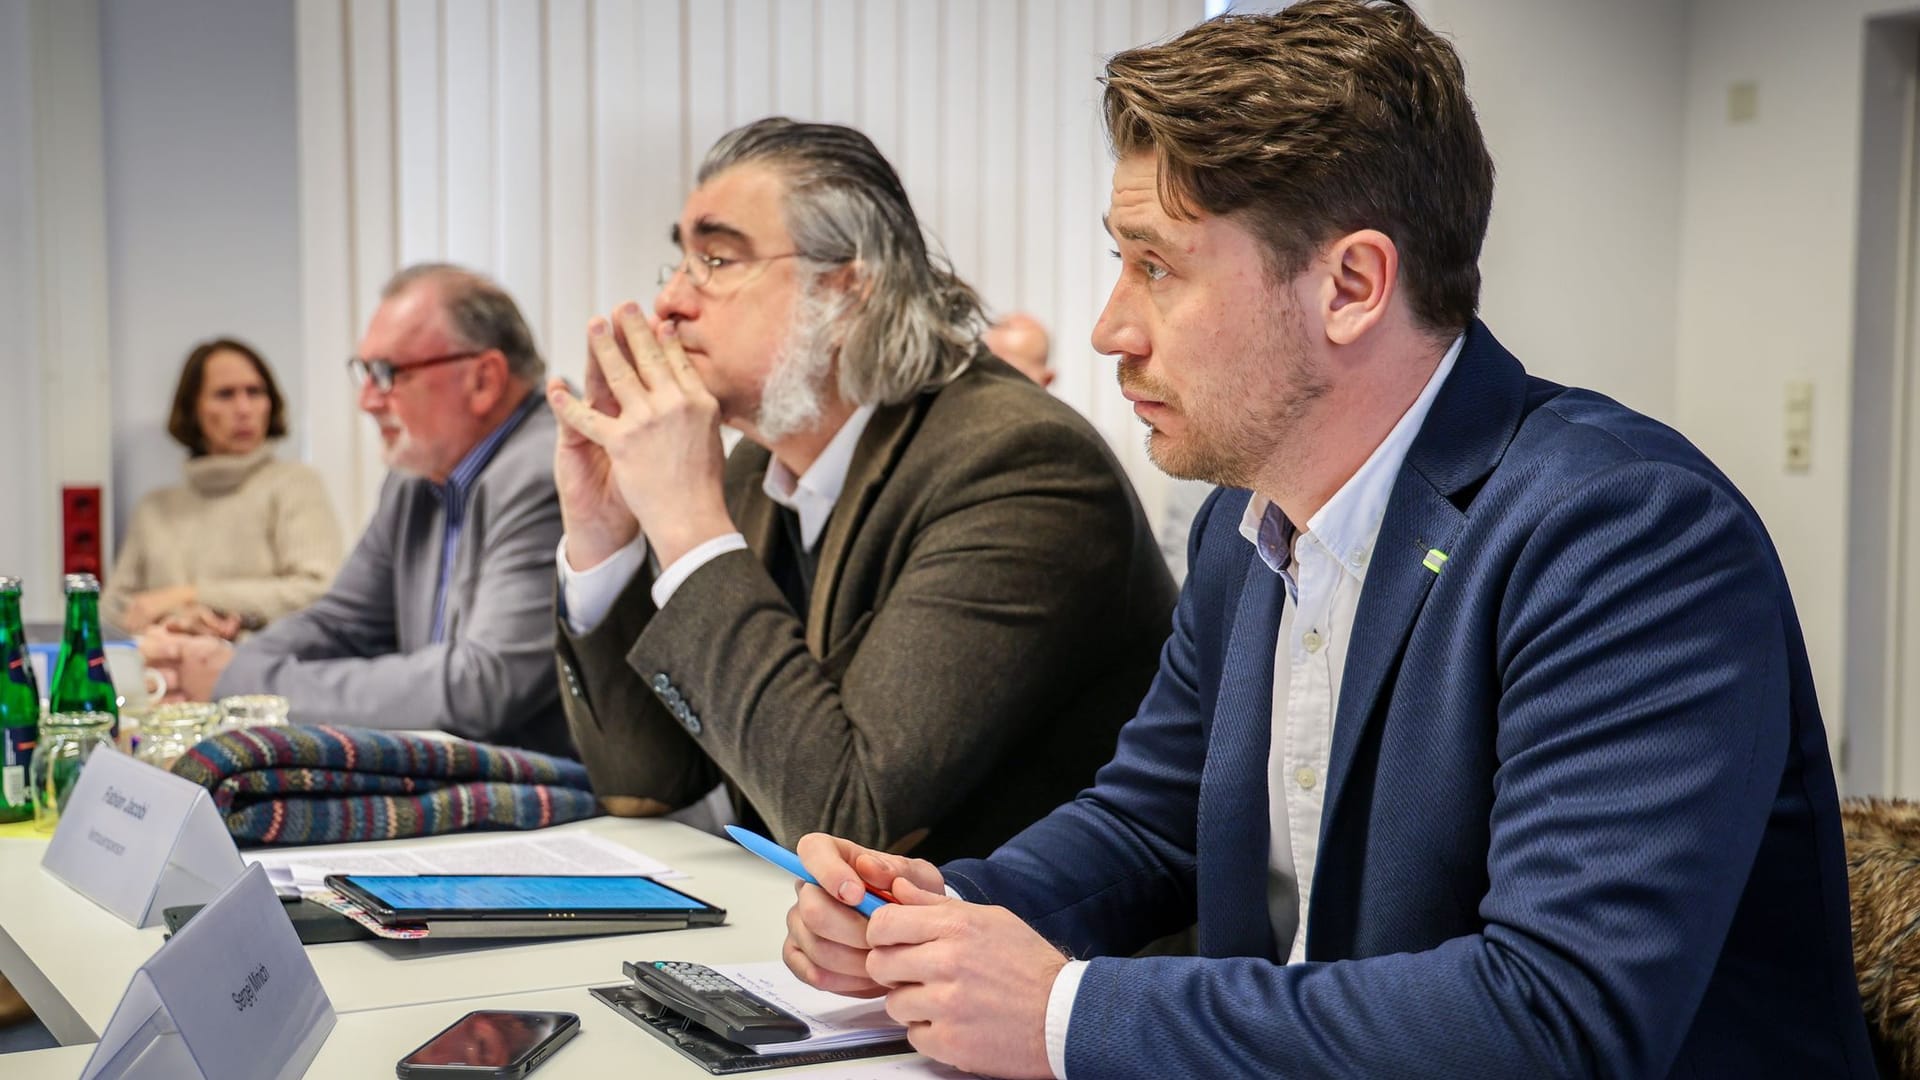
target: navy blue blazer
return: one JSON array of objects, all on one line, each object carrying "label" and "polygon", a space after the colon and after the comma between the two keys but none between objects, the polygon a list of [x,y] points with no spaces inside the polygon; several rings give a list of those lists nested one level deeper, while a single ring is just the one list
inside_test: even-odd
[{"label": "navy blue blazer", "polygon": [[[1091,964],[1079,989],[1066,1042],[1068,1076],[1872,1077],[1873,1071],[1851,960],[1848,896],[1837,795],[1802,636],[1780,563],[1756,514],[1731,483],[1679,434],[1604,397],[1533,378],[1476,322],[1397,478],[1366,575],[1338,703],[1304,964],[1287,966],[1269,927],[1265,892],[1272,669],[1285,588],[1237,530],[1249,493],[1216,491],[1193,526],[1189,576],[1155,683],[1094,786],[984,859],[949,864],[948,882],[967,899],[1004,905]],[[1198,919],[1199,957],[1125,957]],[[1422,564],[1431,548],[1450,556],[1437,573]]]}]

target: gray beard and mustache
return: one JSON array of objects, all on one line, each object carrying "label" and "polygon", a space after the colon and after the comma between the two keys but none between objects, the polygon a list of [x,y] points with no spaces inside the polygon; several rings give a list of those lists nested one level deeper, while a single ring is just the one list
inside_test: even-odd
[{"label": "gray beard and mustache", "polygon": [[752,419],[754,430],[769,444],[812,429],[820,421],[834,371],[834,350],[831,331],[840,307],[829,292],[810,283],[801,290],[787,336],[782,343]]}]

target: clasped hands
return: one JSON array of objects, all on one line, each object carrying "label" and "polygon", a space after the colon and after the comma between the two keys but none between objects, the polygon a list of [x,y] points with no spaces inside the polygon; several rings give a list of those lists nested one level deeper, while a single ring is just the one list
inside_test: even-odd
[{"label": "clasped hands", "polygon": [[[1009,910],[949,898],[941,872],[929,862],[872,850],[818,832],[802,838],[795,851],[819,884],[797,883],[795,904],[789,912],[782,958],[799,979],[822,990],[857,997],[885,996],[888,1015],[908,1026],[908,1039],[922,1054],[964,1070],[1004,1078],[1052,1078],[1045,1047],[1046,1010],[1053,983],[1068,959]],[[868,887],[889,891],[897,901],[864,918],[853,908]]]},{"label": "clasped hands", "polygon": [[132,595],[116,621],[129,633],[139,634],[159,625],[174,633],[210,635],[228,640],[235,638],[245,625],[241,616],[216,610],[198,601],[196,587],[191,584],[143,591]]},{"label": "clasped hands", "polygon": [[720,406],[682,347],[674,322],[649,319],[630,301],[605,318],[595,317],[588,325],[589,354],[583,401],[558,377],[548,380],[546,397],[560,424],[555,453],[555,478],[561,504],[569,565],[582,572],[600,563],[644,532],[662,569],[701,543],[737,530],[725,506],[722,484],[724,456],[719,434]]},{"label": "clasped hands", "polygon": [[163,700],[167,702],[189,701],[202,702],[211,700],[214,688],[233,656],[233,645],[223,638],[205,634],[179,632],[169,627],[154,627],[139,636],[137,643],[145,665],[159,672],[166,680],[167,691]]}]

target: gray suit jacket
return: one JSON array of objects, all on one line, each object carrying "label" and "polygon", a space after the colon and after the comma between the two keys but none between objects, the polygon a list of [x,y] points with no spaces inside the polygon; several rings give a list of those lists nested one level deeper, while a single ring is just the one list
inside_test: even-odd
[{"label": "gray suit jacket", "polygon": [[385,728],[431,728],[486,742],[571,754],[547,643],[553,615],[554,557],[562,530],[551,470],[556,426],[549,409],[538,403],[502,443],[469,492],[465,524],[454,554],[445,607],[445,641],[429,641],[444,531],[443,506],[430,481],[389,474],[373,518],[328,592],[308,608],[285,618],[239,646],[216,688],[216,694],[273,693],[289,697],[298,722]]},{"label": "gray suit jacket", "polygon": [[758,818],[784,844],[813,829],[935,858],[984,853],[1091,782],[1154,675],[1175,592],[1133,491],[1104,440],[1078,415],[999,361],[984,355],[945,388],[875,412],[856,449],[842,495],[817,545],[818,563],[804,621],[790,607],[766,567],[787,542],[762,486],[769,453],[743,442],[729,459],[725,487],[730,510],[752,550],[717,557],[685,580],[664,610],[655,610],[643,570],[599,626],[558,643],[569,720],[597,792],[685,806],[725,779],[744,819]]}]

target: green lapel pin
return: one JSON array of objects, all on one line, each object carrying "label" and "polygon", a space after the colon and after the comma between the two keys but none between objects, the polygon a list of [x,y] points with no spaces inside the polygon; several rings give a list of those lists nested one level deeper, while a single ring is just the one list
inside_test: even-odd
[{"label": "green lapel pin", "polygon": [[1448,560],[1449,556],[1441,550],[1435,548],[1429,550],[1424,557],[1422,565],[1429,570],[1437,575]]}]

